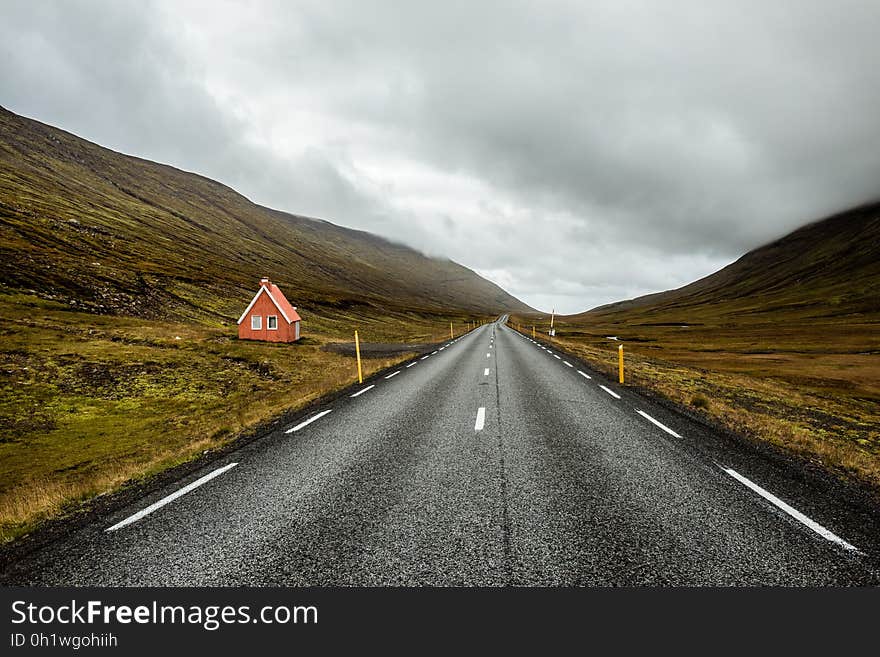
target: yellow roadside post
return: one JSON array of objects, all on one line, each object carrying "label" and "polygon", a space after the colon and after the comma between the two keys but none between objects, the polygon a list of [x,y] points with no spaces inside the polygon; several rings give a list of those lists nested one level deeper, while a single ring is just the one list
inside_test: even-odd
[{"label": "yellow roadside post", "polygon": [[536,335],[535,331],[535,327],[533,324],[532,329],[532,338],[535,339]]},{"label": "yellow roadside post", "polygon": [[619,345],[618,349],[619,359],[619,383],[624,385],[624,349],[623,345]]},{"label": "yellow roadside post", "polygon": [[361,358],[359,346],[359,341],[358,332],[356,329],[354,334],[355,338],[355,342],[357,363],[358,375],[358,379],[359,383],[363,383],[362,373]]},{"label": "yellow roadside post", "polygon": [[454,323],[450,322],[450,339],[454,339],[453,324]]}]

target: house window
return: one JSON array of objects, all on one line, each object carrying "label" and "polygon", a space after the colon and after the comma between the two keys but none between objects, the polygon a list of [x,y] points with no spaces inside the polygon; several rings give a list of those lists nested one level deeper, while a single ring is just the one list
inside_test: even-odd
[{"label": "house window", "polygon": [[261,330],[262,326],[261,316],[257,315],[253,315],[251,318],[251,326],[252,330]]},{"label": "house window", "polygon": [[277,325],[277,316],[267,316],[267,330],[277,330],[278,326]]}]

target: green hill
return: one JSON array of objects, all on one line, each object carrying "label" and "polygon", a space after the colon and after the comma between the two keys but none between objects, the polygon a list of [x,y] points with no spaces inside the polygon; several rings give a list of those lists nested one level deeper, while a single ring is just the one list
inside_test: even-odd
[{"label": "green hill", "polygon": [[726,316],[742,321],[778,321],[780,311],[789,319],[834,319],[851,315],[862,319],[880,313],[880,204],[872,204],[842,213],[807,225],[769,244],[749,252],[727,267],[702,279],[678,289],[607,305],[588,312],[588,316],[620,319],[629,314],[649,315],[675,323],[689,323],[694,313],[703,320],[707,314],[719,318]]},{"label": "green hill", "polygon": [[260,276],[269,275],[301,306],[320,307],[358,306],[497,314],[506,310],[527,310],[526,306],[472,271],[449,260],[430,258],[412,249],[366,233],[261,207],[224,185],[195,174],[105,149],[68,133],[0,109],[0,283],[9,290],[31,290],[39,296],[93,312],[164,318],[197,317],[207,320],[235,320]]}]

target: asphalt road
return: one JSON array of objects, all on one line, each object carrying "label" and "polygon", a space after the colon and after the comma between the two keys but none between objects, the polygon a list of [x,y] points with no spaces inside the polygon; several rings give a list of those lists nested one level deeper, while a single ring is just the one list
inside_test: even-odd
[{"label": "asphalt road", "polygon": [[654,404],[499,323],[479,328],[436,352],[388,372],[358,390],[152,494],[16,561],[0,575],[5,584],[110,585],[766,585],[877,584],[877,509],[851,500],[834,482],[766,456],[731,438],[717,435],[685,417]]}]

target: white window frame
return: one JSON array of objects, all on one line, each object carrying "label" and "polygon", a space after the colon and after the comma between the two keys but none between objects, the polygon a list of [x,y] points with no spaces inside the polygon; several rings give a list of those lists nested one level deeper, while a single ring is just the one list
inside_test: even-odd
[{"label": "white window frame", "polygon": [[251,330],[262,330],[262,315],[251,315]]},{"label": "white window frame", "polygon": [[[278,330],[278,315],[268,315],[267,318],[267,330]],[[274,327],[272,324],[274,319]]]}]

